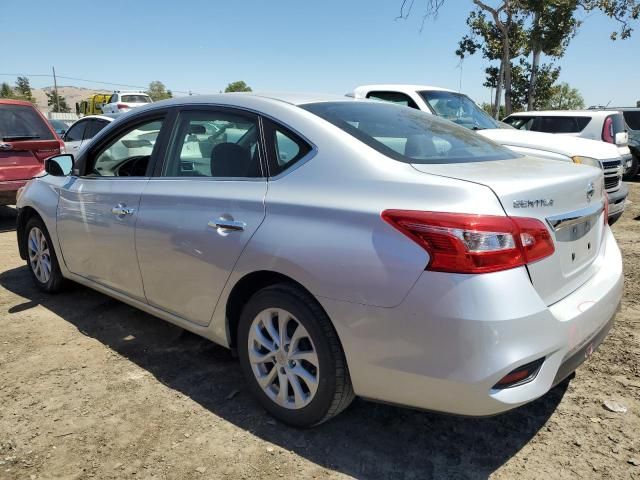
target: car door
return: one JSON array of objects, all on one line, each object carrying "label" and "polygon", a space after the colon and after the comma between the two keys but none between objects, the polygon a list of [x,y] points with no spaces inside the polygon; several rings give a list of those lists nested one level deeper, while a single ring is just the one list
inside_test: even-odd
[{"label": "car door", "polygon": [[78,161],[81,176],[74,177],[61,189],[57,214],[57,226],[63,258],[67,267],[71,272],[142,301],[145,299],[135,248],[134,234],[141,194],[148,181],[155,159],[159,154],[166,112],[149,112],[144,116],[123,124],[111,134],[81,153]]},{"label": "car door", "polygon": [[165,311],[201,325],[209,324],[215,305],[232,270],[243,249],[264,218],[267,183],[263,165],[264,151],[258,117],[251,113],[225,108],[182,109],[176,120],[172,140],[163,165],[150,180],[142,197],[136,229],[136,248],[148,303]]}]

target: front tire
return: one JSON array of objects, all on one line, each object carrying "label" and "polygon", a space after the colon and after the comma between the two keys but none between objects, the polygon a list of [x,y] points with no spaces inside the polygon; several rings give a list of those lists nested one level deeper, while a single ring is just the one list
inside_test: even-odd
[{"label": "front tire", "polygon": [[38,217],[32,217],[26,222],[24,240],[26,243],[25,250],[27,253],[27,267],[28,267],[35,285],[41,290],[48,293],[55,293],[61,290],[64,284],[64,279],[60,270],[59,264],[49,234],[43,221]]},{"label": "front tire", "polygon": [[626,174],[623,175],[623,180],[630,181],[628,180],[633,180],[637,175],[640,169],[640,158],[634,155],[632,158],[632,165]]},{"label": "front tire", "polygon": [[254,294],[244,308],[238,326],[237,347],[241,366],[250,389],[265,409],[279,420],[296,427],[309,427],[320,424],[341,412],[350,404],[354,396],[344,354],[336,332],[328,317],[312,296],[296,286],[282,283],[265,288]]}]

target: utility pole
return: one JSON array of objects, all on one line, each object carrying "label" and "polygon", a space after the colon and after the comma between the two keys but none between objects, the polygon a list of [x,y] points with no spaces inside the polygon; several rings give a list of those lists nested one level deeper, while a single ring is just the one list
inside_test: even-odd
[{"label": "utility pole", "polygon": [[54,89],[56,102],[57,112],[60,112],[59,98],[58,93],[56,76],[55,71],[55,67],[52,67],[54,83]]}]

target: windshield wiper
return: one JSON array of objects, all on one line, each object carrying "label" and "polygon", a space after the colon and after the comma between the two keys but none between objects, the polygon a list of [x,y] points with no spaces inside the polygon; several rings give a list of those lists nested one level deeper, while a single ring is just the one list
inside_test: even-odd
[{"label": "windshield wiper", "polygon": [[483,130],[487,128],[477,126],[473,126],[471,129],[475,131]]},{"label": "windshield wiper", "polygon": [[3,136],[3,141],[15,141],[24,140],[37,139],[41,138],[40,136],[36,135],[10,135],[8,136]]}]

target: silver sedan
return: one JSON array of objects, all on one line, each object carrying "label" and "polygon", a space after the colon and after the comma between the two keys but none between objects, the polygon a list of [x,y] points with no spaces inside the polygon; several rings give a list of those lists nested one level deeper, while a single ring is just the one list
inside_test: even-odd
[{"label": "silver sedan", "polygon": [[19,197],[18,246],[38,288],[55,293],[69,280],[81,283],[237,351],[249,388],[272,415],[292,425],[311,427],[343,411],[355,396],[419,408],[468,415],[487,415],[502,412],[535,399],[566,378],[600,344],[611,325],[622,294],[622,261],[608,224],[602,172],[592,167],[523,157],[461,127],[422,112],[390,104],[330,96],[227,94],[181,98],[142,107],[110,124],[76,155],[55,156],[46,162],[47,175],[29,182]]}]

